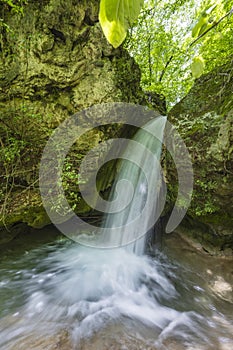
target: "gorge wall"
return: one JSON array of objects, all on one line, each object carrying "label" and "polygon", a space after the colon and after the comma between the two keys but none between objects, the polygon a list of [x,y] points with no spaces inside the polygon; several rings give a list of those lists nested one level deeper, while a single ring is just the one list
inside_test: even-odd
[{"label": "gorge wall", "polygon": [[[143,104],[150,102],[150,107],[157,108],[164,114],[164,100],[161,107],[151,104],[152,93],[144,94],[140,87],[140,70],[128,53],[121,48],[115,50],[107,42],[98,23],[98,0],[30,0],[23,7],[23,14],[15,12],[0,0],[0,16],[3,20],[0,29],[0,170],[0,242],[5,242],[13,238],[21,229],[26,230],[30,227],[40,228],[50,222],[43,208],[40,196],[38,182],[38,172],[41,155],[47,140],[57,126],[69,116],[93,105],[106,102],[127,102]],[[186,218],[177,230],[186,236],[198,241],[204,249],[213,254],[233,254],[233,220],[232,216],[233,204],[233,80],[232,76],[233,62],[229,57],[229,63],[198,79],[187,96],[170,111],[168,118],[178,129],[190,152],[194,168],[195,184],[192,202]],[[77,192],[77,170],[83,156],[98,143],[121,132],[120,127],[110,126],[94,130],[83,138],[81,145],[72,149],[65,166],[65,185],[77,212],[84,213],[90,209],[80,198]],[[175,201],[177,186],[176,172],[172,163],[167,159],[167,176],[170,204]],[[99,190],[105,190],[109,185],[105,180],[105,171],[99,184]]]},{"label": "gorge wall", "polygon": [[[189,150],[192,160],[194,172],[194,190],[191,205],[188,211],[188,215],[177,230],[200,242],[204,249],[213,254],[233,255],[233,247],[233,133],[233,61],[230,56],[229,63],[217,68],[211,72],[198,79],[186,97],[179,102],[169,113],[169,119],[178,129]],[[171,171],[170,188],[170,193],[175,194],[173,183],[175,183],[175,171],[169,166]]]},{"label": "gorge wall", "polygon": [[[41,202],[38,186],[38,173],[40,158],[47,139],[58,125],[69,116],[92,105],[107,102],[121,102],[144,103],[144,99],[140,86],[140,71],[134,61],[122,48],[114,49],[107,42],[98,23],[98,0],[50,0],[36,1],[30,0],[23,7],[23,14],[15,12],[3,2],[0,10],[4,25],[1,26],[0,49],[0,140],[1,144],[0,163],[0,198],[1,206],[0,225],[3,233],[3,241],[10,239],[17,233],[17,224],[22,222],[35,228],[40,228],[49,222]],[[103,140],[118,132],[119,128],[109,126],[92,132],[83,138],[82,146],[70,153],[66,171],[67,179],[66,183],[69,189],[74,188],[72,202],[77,203],[76,210],[80,212],[84,212],[89,209],[78,197],[74,170],[69,168],[71,162],[77,169],[81,159],[86,152]]]}]

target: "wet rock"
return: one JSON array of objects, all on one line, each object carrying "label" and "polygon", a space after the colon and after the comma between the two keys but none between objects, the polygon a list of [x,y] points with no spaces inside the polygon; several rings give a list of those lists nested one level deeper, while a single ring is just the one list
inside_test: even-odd
[{"label": "wet rock", "polygon": [[2,226],[4,227],[0,227],[0,244],[4,244],[9,242],[19,235],[21,232],[25,233],[29,232],[30,229],[27,224],[22,223],[18,223],[13,225],[9,228]]}]

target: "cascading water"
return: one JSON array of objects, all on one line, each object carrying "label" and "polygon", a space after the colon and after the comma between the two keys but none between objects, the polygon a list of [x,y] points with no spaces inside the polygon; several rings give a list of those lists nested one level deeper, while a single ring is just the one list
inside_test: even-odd
[{"label": "cascading water", "polygon": [[[140,349],[167,350],[230,350],[233,339],[232,334],[230,303],[217,299],[215,294],[211,293],[204,277],[200,273],[200,269],[195,272],[177,263],[171,263],[164,254],[157,252],[155,257],[141,255],[145,242],[145,234],[151,227],[155,218],[158,214],[156,197],[161,184],[160,172],[157,161],[151,165],[151,152],[159,160],[161,149],[161,138],[166,118],[148,123],[145,129],[153,134],[157,131],[157,139],[140,130],[124,154],[124,158],[130,158],[131,162],[122,164],[114,187],[119,197],[125,196],[125,210],[115,214],[114,202],[115,194],[111,194],[110,214],[104,218],[105,231],[101,239],[108,242],[106,246],[119,247],[110,249],[99,249],[82,246],[65,239],[34,249],[30,249],[24,254],[3,257],[0,286],[0,300],[5,301],[0,313],[0,350],[28,349],[33,350],[51,349],[74,350],[136,350]],[[123,178],[131,181],[134,186],[134,191],[128,186],[116,187]],[[143,144],[147,154],[138,151],[136,142]],[[145,216],[140,216],[144,208],[149,209]],[[114,235],[114,226],[118,234]],[[126,203],[132,198],[130,205]],[[137,155],[133,158],[131,152]]]},{"label": "cascading water", "polygon": [[[103,222],[104,227],[106,227],[106,231],[103,236],[103,246],[106,244],[114,247],[127,246],[127,251],[132,251],[140,256],[144,251],[145,241],[146,235],[152,228],[158,217],[158,198],[161,193],[162,181],[160,166],[160,157],[162,145],[163,134],[166,121],[166,117],[160,117],[151,121],[145,126],[137,132],[133,139],[129,144],[123,154],[120,168],[110,195],[110,204],[106,211],[110,213],[105,215]],[[120,199],[120,203],[130,203],[114,213],[116,195]],[[123,185],[118,185],[123,182]]]}]

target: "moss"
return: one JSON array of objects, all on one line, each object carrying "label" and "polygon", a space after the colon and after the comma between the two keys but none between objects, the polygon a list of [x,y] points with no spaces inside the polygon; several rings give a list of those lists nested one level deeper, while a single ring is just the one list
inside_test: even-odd
[{"label": "moss", "polygon": [[86,202],[84,199],[80,198],[80,200],[75,210],[75,213],[78,214],[85,214],[89,213],[92,209]]},{"label": "moss", "polygon": [[47,225],[47,224],[51,223],[42,205],[40,195],[38,191],[29,191],[29,190],[22,193],[18,192],[12,193],[10,200],[7,203],[7,205],[4,209],[4,206],[1,207],[1,212],[2,214],[0,222],[0,227],[10,227],[14,224],[20,222],[26,223],[29,226],[36,228],[40,228]]},{"label": "moss", "polygon": [[[48,218],[42,206],[38,188],[38,173],[41,154],[48,138],[59,124],[70,116],[86,108],[100,103],[121,101],[136,103],[140,103],[142,99],[142,92],[140,88],[140,71],[132,58],[122,49],[114,49],[106,40],[98,22],[98,1],[46,0],[42,1],[29,1],[24,9],[24,16],[19,16],[9,11],[4,10],[4,20],[10,27],[12,31],[2,31],[2,41],[0,67],[0,106],[1,110],[0,137],[5,147],[4,152],[0,154],[0,199],[2,206],[2,215],[0,225],[11,226],[18,222],[24,222],[33,227],[40,227],[49,222]],[[65,176],[63,183],[71,204],[78,213],[86,213],[91,209],[80,197],[78,190],[78,183],[77,172],[80,166],[80,161],[86,153],[100,142],[114,135],[122,129],[108,127],[97,130],[97,133],[91,132],[82,138],[81,143],[75,144],[68,155],[67,159],[73,166],[68,169],[70,165],[66,163]],[[109,188],[115,173],[108,167],[108,175],[102,173],[97,183],[99,190],[103,192]],[[15,144],[15,158],[6,164],[4,157],[7,153],[9,144]],[[80,117],[79,122],[87,126],[87,119]],[[97,161],[96,157],[91,163],[92,167]],[[22,140],[23,144],[19,144],[18,140]]]},{"label": "moss", "polygon": [[[205,227],[210,227],[217,236],[208,233],[199,235],[192,230],[193,237],[204,241],[211,245],[221,247],[224,243],[223,232],[230,236],[233,236],[233,221],[232,214],[233,206],[232,202],[233,192],[233,181],[232,177],[233,161],[232,155],[233,143],[233,112],[232,107],[233,103],[232,92],[233,79],[232,72],[232,59],[228,63],[221,67],[217,67],[214,71],[207,74],[198,79],[186,97],[175,106],[169,113],[169,119],[178,129],[188,149],[192,160],[194,173],[194,188],[191,205],[187,213],[196,221],[196,230],[199,231],[199,222],[203,223]],[[176,190],[173,184],[177,182],[177,178],[173,163],[168,157],[167,162],[167,180],[169,183],[170,199],[174,202],[176,195]]]},{"label": "moss", "polygon": [[140,86],[140,75],[141,77],[139,66],[135,62],[132,57],[130,57],[128,53],[122,49],[118,49],[121,50],[121,57],[113,57],[113,66],[116,72],[115,79],[115,84],[119,91],[119,100],[122,102],[127,102],[145,104],[145,98]]},{"label": "moss", "polygon": [[36,207],[31,207],[26,211],[24,211],[24,213],[22,217],[22,221],[26,223],[27,223],[27,225],[33,228],[38,228],[36,229],[42,228],[47,225],[51,223],[51,221],[48,216],[43,207],[44,206],[40,206]]}]

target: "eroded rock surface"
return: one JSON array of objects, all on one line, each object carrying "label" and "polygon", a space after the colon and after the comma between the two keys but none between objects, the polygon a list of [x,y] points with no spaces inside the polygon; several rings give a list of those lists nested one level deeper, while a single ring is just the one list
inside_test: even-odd
[{"label": "eroded rock surface", "polygon": [[[184,140],[191,156],[194,172],[194,189],[191,206],[188,212],[189,216],[183,223],[179,230],[193,237],[199,241],[208,252],[215,254],[225,253],[232,256],[233,240],[233,150],[233,86],[232,59],[229,63],[220,67],[198,79],[186,97],[182,100],[170,111],[169,118],[172,123],[178,128],[179,132]],[[173,185],[174,183],[175,173],[173,171],[170,190],[175,193]]]},{"label": "eroded rock surface", "polygon": [[[38,188],[38,171],[41,154],[47,140],[55,128],[68,117],[86,108],[97,104],[109,102],[121,102],[142,103],[144,99],[140,86],[140,71],[134,61],[122,48],[114,49],[106,40],[98,22],[98,12],[99,0],[52,0],[34,1],[30,0],[23,7],[23,14],[14,12],[4,3],[1,9],[1,17],[6,25],[1,27],[0,96],[0,140],[2,148],[0,154],[0,197],[1,209],[0,226],[5,225],[8,229],[13,223],[24,222],[35,228],[40,228],[50,222],[43,208]],[[69,161],[77,169],[83,156],[92,148],[116,133],[119,128],[111,126],[92,131],[82,138],[82,142],[69,155],[66,171],[68,176],[67,181],[69,185],[73,181]],[[91,209],[78,199],[77,188],[71,190],[77,211],[84,212]]]}]

